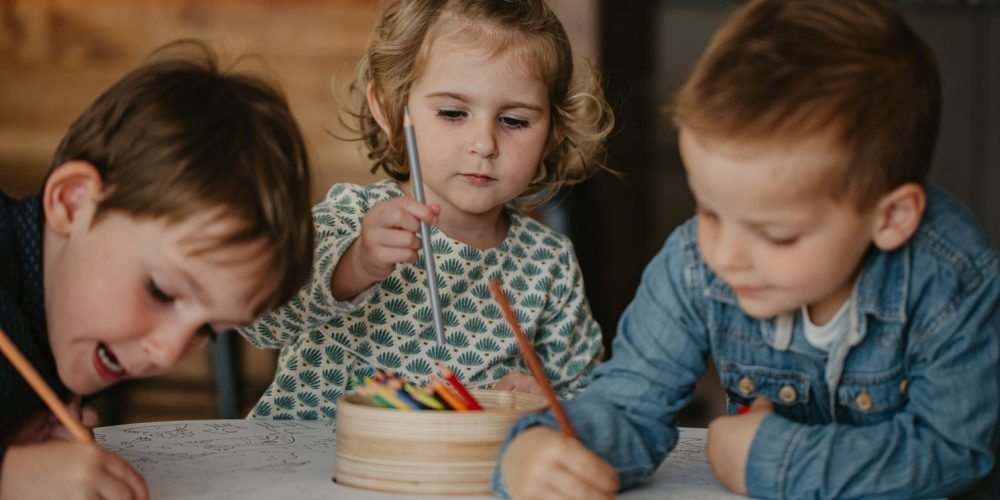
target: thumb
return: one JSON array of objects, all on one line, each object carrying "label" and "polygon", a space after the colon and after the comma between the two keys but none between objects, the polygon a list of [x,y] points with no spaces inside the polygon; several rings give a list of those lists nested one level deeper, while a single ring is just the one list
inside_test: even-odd
[{"label": "thumb", "polygon": [[773,411],[773,404],[768,398],[763,396],[758,396],[753,402],[751,406],[751,410],[758,410]]},{"label": "thumb", "polygon": [[70,414],[75,420],[80,421],[82,417],[81,411],[81,396],[73,394],[67,402],[67,409]]}]

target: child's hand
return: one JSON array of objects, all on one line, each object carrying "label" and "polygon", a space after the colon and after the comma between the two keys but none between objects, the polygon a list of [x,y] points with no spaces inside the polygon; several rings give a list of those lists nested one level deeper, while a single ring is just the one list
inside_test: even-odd
[{"label": "child's hand", "polygon": [[[66,440],[70,441],[76,439],[73,435],[59,420],[56,416],[47,409],[36,411],[20,422],[10,434],[4,438],[3,442],[8,445],[18,445],[39,443],[51,440]],[[88,429],[96,427],[98,423],[98,417],[94,408],[90,406],[81,407],[81,400],[77,395],[66,405],[70,415]]]},{"label": "child's hand", "polygon": [[758,397],[754,401],[749,411],[741,415],[718,417],[709,424],[707,435],[706,455],[714,474],[729,489],[737,493],[746,494],[745,475],[749,453],[755,435],[763,419],[773,412],[773,405],[767,398]]},{"label": "child's hand", "polygon": [[148,498],[147,486],[142,476],[123,459],[93,443],[52,441],[41,444],[8,447],[0,474],[0,499],[20,499],[24,498],[66,500],[99,498],[107,500],[127,499],[144,500]]},{"label": "child's hand", "polygon": [[528,429],[510,443],[501,465],[503,481],[511,497],[518,500],[531,499],[614,499],[619,484],[615,470],[577,440],[568,437],[551,428],[539,426]]},{"label": "child's hand", "polygon": [[544,396],[545,394],[540,385],[534,377],[517,372],[510,372],[499,380],[493,388],[499,390],[522,392]]},{"label": "child's hand", "polygon": [[420,221],[430,225],[437,225],[440,208],[437,204],[427,206],[407,197],[399,197],[374,204],[362,221],[360,236],[351,245],[342,257],[333,275],[331,286],[334,297],[340,300],[349,299],[390,274],[398,262],[416,262],[421,244],[418,234]]}]

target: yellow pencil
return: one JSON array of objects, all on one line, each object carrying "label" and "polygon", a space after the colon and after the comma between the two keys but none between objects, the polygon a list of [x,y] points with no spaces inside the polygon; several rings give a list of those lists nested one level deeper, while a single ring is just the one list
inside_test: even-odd
[{"label": "yellow pencil", "polygon": [[72,417],[63,403],[35,369],[8,337],[4,331],[0,328],[0,349],[18,371],[61,422],[74,436],[79,442],[93,442],[93,436],[76,419]]}]

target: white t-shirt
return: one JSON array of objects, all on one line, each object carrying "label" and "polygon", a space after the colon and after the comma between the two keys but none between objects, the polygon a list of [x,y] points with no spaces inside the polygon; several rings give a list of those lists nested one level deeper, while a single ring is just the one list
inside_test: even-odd
[{"label": "white t-shirt", "polygon": [[803,328],[805,337],[810,344],[818,349],[828,352],[831,347],[840,337],[849,333],[850,321],[848,312],[851,308],[851,303],[857,299],[852,295],[850,299],[845,302],[830,320],[823,325],[817,325],[813,323],[809,315],[808,309],[804,304],[801,308],[801,312],[803,320]]}]

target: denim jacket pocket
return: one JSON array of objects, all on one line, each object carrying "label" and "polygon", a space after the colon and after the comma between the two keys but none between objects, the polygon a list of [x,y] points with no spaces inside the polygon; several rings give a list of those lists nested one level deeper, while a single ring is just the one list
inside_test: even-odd
[{"label": "denim jacket pocket", "polygon": [[838,389],[838,421],[848,421],[856,425],[870,425],[890,419],[906,401],[909,381],[899,369],[887,374],[855,374],[845,375]]},{"label": "denim jacket pocket", "polygon": [[794,421],[807,421],[809,414],[810,388],[809,377],[805,372],[761,366],[748,366],[724,361],[721,367],[720,377],[727,394],[727,413],[733,415],[742,405],[751,405],[755,398],[763,396],[772,402],[776,413]]}]

